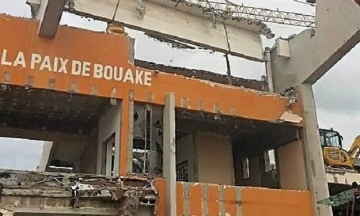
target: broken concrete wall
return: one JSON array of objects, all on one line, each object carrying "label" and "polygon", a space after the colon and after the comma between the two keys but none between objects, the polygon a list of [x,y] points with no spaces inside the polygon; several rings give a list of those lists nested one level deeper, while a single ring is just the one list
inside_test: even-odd
[{"label": "broken concrete wall", "polygon": [[[194,69],[190,69],[163,65],[136,59],[135,64],[136,66],[145,68],[150,69],[156,71],[163,71],[167,73],[180,75],[188,77],[192,77],[197,79],[206,80],[213,82],[224,84],[229,84],[228,75],[223,75],[217,71],[216,73],[202,70]],[[236,77],[232,77],[232,85],[242,87],[259,90],[263,91],[267,91],[269,90],[267,82]]]},{"label": "broken concrete wall", "polygon": [[195,152],[192,133],[187,135],[179,139],[176,144],[176,163],[177,165],[185,163],[187,163],[188,170],[188,181],[190,182],[194,182],[195,180],[195,153]]},{"label": "broken concrete wall", "polygon": [[[104,157],[104,150],[103,146],[106,141],[114,134],[115,134],[115,152],[120,152],[120,129],[121,107],[121,103],[117,100],[117,105],[113,106],[103,114],[99,121],[98,134],[97,158],[96,174],[101,174],[103,157]],[[115,175],[119,175],[119,154],[115,154],[115,158],[114,171]]]},{"label": "broken concrete wall", "polygon": [[195,148],[197,163],[197,173],[198,181],[204,183],[209,183],[230,185],[234,185],[234,174],[232,152],[232,140],[228,137],[222,136],[210,133],[199,133],[201,132],[195,134]]},{"label": "broken concrete wall", "polygon": [[53,146],[53,142],[47,141],[45,141],[43,145],[43,148],[41,157],[39,165],[37,167],[36,171],[41,172],[45,172],[47,167],[49,163],[49,161]]},{"label": "broken concrete wall", "polygon": [[[280,183],[281,189],[307,190],[306,180],[305,165],[304,158],[303,145],[301,141],[295,141],[280,147],[276,149],[279,165]],[[323,160],[320,157],[319,160]]]},{"label": "broken concrete wall", "polygon": [[8,212],[17,215],[27,214],[32,215],[106,215],[110,216],[123,215],[153,215],[148,212],[154,212],[158,197],[153,181],[140,178],[134,178],[108,177],[86,174],[48,173],[41,173],[21,171],[4,170],[0,170],[0,180],[1,190],[0,209],[1,213]]}]

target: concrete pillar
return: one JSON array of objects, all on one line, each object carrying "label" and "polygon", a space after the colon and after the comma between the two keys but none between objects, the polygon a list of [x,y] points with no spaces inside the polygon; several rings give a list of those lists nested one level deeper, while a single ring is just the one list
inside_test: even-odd
[{"label": "concrete pillar", "polygon": [[303,114],[304,118],[303,139],[305,156],[305,164],[306,168],[307,184],[308,188],[312,193],[314,201],[314,215],[319,216],[333,216],[331,208],[324,205],[317,205],[316,202],[329,197],[329,194],[326,176],[323,158],[321,146],[316,113],[315,102],[313,92],[311,84],[301,84],[299,87],[299,91],[302,99],[304,112]]},{"label": "concrete pillar", "polygon": [[57,29],[60,23],[60,22],[65,5],[66,1],[64,0],[42,0],[41,3],[40,8],[37,15],[36,16],[37,19],[40,19],[40,23],[38,33],[41,36],[50,38],[54,38],[57,32]]},{"label": "concrete pillar", "polygon": [[266,47],[265,50],[265,65],[267,80],[268,84],[269,92],[274,92],[274,87],[272,71],[271,60],[271,52],[270,48]]},{"label": "concrete pillar", "polygon": [[128,97],[122,100],[121,121],[120,134],[121,138],[120,139],[120,158],[119,156],[120,164],[120,176],[124,176],[128,175],[132,173],[132,169],[133,147],[133,125],[134,109],[134,105],[135,91],[131,88],[128,93]]},{"label": "concrete pillar", "polygon": [[166,181],[166,208],[167,214],[165,215],[172,216],[176,216],[176,157],[175,134],[175,97],[173,93],[168,93],[166,96],[166,101],[164,109],[163,125],[164,129],[163,140],[163,169],[164,177]]}]

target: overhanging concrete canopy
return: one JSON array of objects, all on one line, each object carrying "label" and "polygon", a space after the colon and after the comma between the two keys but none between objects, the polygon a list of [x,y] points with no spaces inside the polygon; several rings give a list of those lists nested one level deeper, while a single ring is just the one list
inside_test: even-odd
[{"label": "overhanging concrete canopy", "polygon": [[[290,39],[286,39],[288,45],[284,45],[284,41],[277,43],[277,47],[272,50],[272,65],[275,90],[280,91],[290,85],[297,85],[303,83],[308,83],[313,84],[319,79],[345,55],[360,41],[360,6],[353,0],[317,0],[316,5],[316,27],[315,31],[311,30],[306,30]],[[287,57],[283,52],[285,46],[289,46],[289,52]]]},{"label": "overhanging concrete canopy", "polygon": [[[223,19],[219,17],[216,18],[216,28],[212,28],[215,21],[210,13],[204,13],[204,7],[194,3],[180,3],[176,6],[177,3],[169,0],[165,1],[153,0],[145,1],[121,0],[117,9],[116,8],[118,0],[97,1],[99,0],[74,0],[68,2],[65,7],[68,12],[108,22],[112,21],[116,10],[114,21],[127,27],[151,33],[159,36],[166,37],[216,50],[222,52],[228,53],[255,61],[264,61],[262,43],[260,34],[264,34],[269,37],[273,35],[263,22],[251,21],[245,19],[229,19],[225,21],[226,25],[226,30],[222,24]],[[28,0],[27,2],[34,8],[38,0]],[[229,51],[226,35],[226,31],[228,36],[230,49]],[[47,1],[42,0],[41,5]]]}]

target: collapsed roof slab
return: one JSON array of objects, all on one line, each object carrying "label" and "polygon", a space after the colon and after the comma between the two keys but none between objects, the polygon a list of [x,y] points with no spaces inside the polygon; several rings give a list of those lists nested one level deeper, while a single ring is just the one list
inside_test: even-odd
[{"label": "collapsed roof slab", "polygon": [[129,60],[129,38],[125,35],[112,35],[62,26],[58,30],[57,37],[50,39],[37,36],[38,22],[4,15],[0,17],[0,27],[5,34],[0,34],[0,56],[0,82],[4,84],[23,86],[27,88],[33,88],[46,89],[74,94],[92,95],[109,98],[120,99],[128,98],[129,91],[134,91],[134,101],[164,105],[166,92],[174,92],[176,99],[176,107],[212,113],[218,113],[252,119],[275,122],[288,120],[279,118],[285,113],[290,112],[302,116],[302,110],[300,101],[295,102],[292,106],[288,106],[289,98],[266,92],[226,85],[198,79],[156,71],[134,66]]},{"label": "collapsed roof slab", "polygon": [[[123,0],[118,2],[117,0],[100,1],[96,0],[75,0],[67,2],[65,10],[71,13],[108,22],[117,22],[127,27],[146,32],[162,37],[167,37],[222,52],[231,54],[256,61],[264,61],[262,43],[260,35],[264,33],[268,38],[273,36],[270,30],[264,23],[243,18],[239,19],[226,15],[215,13],[213,17],[210,12],[206,12],[208,4],[195,1],[191,2],[161,1],[157,0],[145,1],[141,1]],[[46,1],[42,0],[40,6],[36,5],[37,0],[27,0],[32,7],[38,7],[42,8]],[[48,19],[53,15],[49,9],[49,15],[42,16]],[[59,25],[53,22],[53,25]],[[225,21],[226,27],[223,24]]]},{"label": "collapsed roof slab", "polygon": [[[136,58],[134,62],[135,66],[150,69],[156,71],[162,71],[166,73],[181,75],[186,77],[190,77],[203,80],[207,80],[212,82],[224,84],[229,84],[229,80],[227,75],[196,69],[191,69],[182,67],[178,67],[168,66],[151,62],[147,62]],[[241,87],[263,91],[269,91],[268,83],[266,81],[262,81],[247,79],[236,77],[231,77],[233,86]]]}]

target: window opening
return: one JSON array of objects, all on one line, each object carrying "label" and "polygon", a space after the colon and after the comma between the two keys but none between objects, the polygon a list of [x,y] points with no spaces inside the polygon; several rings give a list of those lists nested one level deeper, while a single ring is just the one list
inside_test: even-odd
[{"label": "window opening", "polygon": [[275,151],[276,150],[273,149],[265,151],[263,157],[264,155],[265,168],[265,172],[271,172],[275,170],[276,170],[276,166]]},{"label": "window opening", "polygon": [[261,163],[260,167],[261,173],[261,185],[264,187],[274,188],[278,188],[279,186],[279,178],[278,173],[276,156],[275,149],[271,149],[263,152],[262,157],[259,158],[259,162]]},{"label": "window opening", "polygon": [[249,158],[247,157],[243,159],[242,164],[243,174],[243,178],[246,179],[250,178],[249,165]]},{"label": "window opening", "polygon": [[134,108],[133,135],[133,173],[136,174],[147,175],[153,177],[157,177],[162,175],[162,128],[161,124],[162,120],[162,107],[154,106],[150,104],[135,104]]}]

